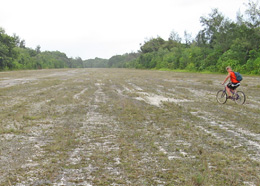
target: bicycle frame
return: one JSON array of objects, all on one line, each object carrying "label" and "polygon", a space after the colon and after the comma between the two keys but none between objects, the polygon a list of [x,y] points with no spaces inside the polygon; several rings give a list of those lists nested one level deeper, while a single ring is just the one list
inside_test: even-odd
[{"label": "bicycle frame", "polygon": [[[230,89],[230,91],[232,94],[231,98],[232,97],[231,99],[233,100],[237,99],[233,96],[235,95],[238,96],[237,93],[236,89],[234,90]],[[227,88],[225,85],[224,88],[223,92],[227,93]]]},{"label": "bicycle frame", "polygon": [[[229,89],[232,94],[232,96],[236,94],[237,93],[237,89],[234,89],[234,90],[230,88]],[[227,85],[224,85],[224,90],[227,94]]]},{"label": "bicycle frame", "polygon": [[245,94],[241,91],[237,91],[236,89],[234,90],[230,89],[230,91],[232,95],[230,98],[227,93],[227,89],[226,85],[224,85],[224,89],[223,90],[219,90],[217,94],[217,98],[218,102],[223,104],[226,103],[227,99],[230,99],[234,101],[238,104],[244,104],[244,103],[246,99]]}]

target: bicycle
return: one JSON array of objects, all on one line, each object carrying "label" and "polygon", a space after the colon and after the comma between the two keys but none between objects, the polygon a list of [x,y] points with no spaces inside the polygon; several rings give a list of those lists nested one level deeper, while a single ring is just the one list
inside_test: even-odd
[{"label": "bicycle", "polygon": [[246,95],[241,91],[239,91],[231,90],[232,96],[231,98],[228,98],[226,87],[227,86],[224,86],[224,90],[219,90],[217,93],[216,98],[219,103],[224,104],[226,103],[227,99],[230,99],[236,102],[237,104],[242,105],[245,103],[246,99]]}]

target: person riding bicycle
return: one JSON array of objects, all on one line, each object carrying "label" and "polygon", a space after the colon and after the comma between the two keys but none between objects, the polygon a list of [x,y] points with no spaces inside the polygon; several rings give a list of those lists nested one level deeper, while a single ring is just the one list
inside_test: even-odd
[{"label": "person riding bicycle", "polygon": [[228,98],[232,98],[232,96],[231,91],[236,89],[236,88],[240,86],[240,81],[237,80],[234,72],[233,72],[231,67],[229,66],[227,67],[226,68],[227,72],[229,73],[222,84],[223,85],[224,85],[226,81],[230,78],[231,83],[230,81],[226,86],[226,89],[228,94]]}]

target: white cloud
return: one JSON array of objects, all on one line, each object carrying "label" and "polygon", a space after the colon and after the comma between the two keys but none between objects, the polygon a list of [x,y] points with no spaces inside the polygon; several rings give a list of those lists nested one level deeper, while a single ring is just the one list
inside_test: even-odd
[{"label": "white cloud", "polygon": [[211,12],[211,8],[218,8],[226,16],[234,19],[238,10],[247,0],[168,0],[83,0],[2,0],[1,4],[0,19],[0,26],[4,28],[10,35],[15,33],[26,41],[26,46],[34,48],[39,44],[43,50],[58,50],[64,52],[70,57],[76,57],[80,56],[83,59],[98,57],[108,58],[116,54],[122,54],[128,52],[139,50],[139,43],[143,43],[146,38],[160,36],[166,40],[173,29],[182,36],[184,31],[192,32],[193,38],[201,28],[199,20],[200,16],[204,16]]}]

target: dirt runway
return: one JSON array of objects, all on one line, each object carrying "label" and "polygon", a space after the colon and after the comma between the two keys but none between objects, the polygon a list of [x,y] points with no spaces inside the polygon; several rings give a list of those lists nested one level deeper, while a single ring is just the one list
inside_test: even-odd
[{"label": "dirt runway", "polygon": [[120,69],[62,69],[60,70],[47,70],[0,72],[0,185],[6,185],[24,186],[31,185],[82,185],[86,186],[97,185],[248,185],[260,185],[260,76],[245,76],[239,88],[246,94],[247,99],[244,105],[238,105],[229,99],[224,105],[216,103],[216,92],[224,87],[220,84],[227,75]]}]

